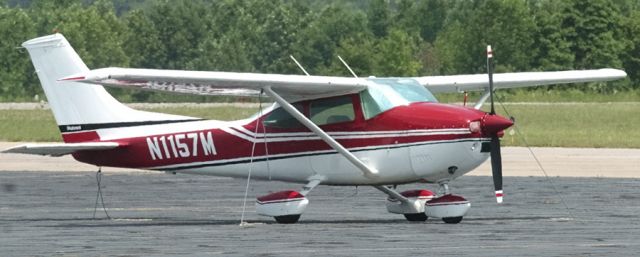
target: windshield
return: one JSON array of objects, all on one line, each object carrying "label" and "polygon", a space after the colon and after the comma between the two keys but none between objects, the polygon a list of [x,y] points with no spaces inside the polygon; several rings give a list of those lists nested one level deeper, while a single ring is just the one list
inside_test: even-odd
[{"label": "windshield", "polygon": [[432,93],[413,79],[399,78],[371,78],[367,80],[374,82],[369,84],[369,87],[364,91],[360,93],[362,104],[363,112],[366,120],[380,113],[397,106],[406,105],[416,102],[437,102],[437,100]]}]

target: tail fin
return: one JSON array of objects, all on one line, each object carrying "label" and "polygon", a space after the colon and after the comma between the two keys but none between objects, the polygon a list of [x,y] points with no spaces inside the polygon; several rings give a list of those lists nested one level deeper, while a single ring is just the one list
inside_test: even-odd
[{"label": "tail fin", "polygon": [[140,111],[129,108],[116,100],[101,86],[97,85],[59,80],[61,78],[89,71],[87,67],[66,39],[60,33],[28,40],[22,44],[28,51],[57,123],[62,133],[65,142],[91,141],[100,139],[83,137],[82,141],[76,137],[66,137],[65,133],[75,133],[88,130],[94,130],[104,127],[117,127],[118,125],[152,123],[157,124],[163,121],[171,122],[191,120],[195,118],[189,117]]}]

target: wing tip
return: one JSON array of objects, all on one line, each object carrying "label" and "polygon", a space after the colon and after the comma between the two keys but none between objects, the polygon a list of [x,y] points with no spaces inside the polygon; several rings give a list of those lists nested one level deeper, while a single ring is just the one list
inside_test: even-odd
[{"label": "wing tip", "polygon": [[623,70],[619,69],[609,69],[611,74],[615,77],[620,79],[625,78],[627,77],[627,73]]}]

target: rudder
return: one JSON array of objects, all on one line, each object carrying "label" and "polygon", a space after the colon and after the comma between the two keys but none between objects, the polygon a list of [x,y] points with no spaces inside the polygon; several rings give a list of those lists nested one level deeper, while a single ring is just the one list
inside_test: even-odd
[{"label": "rudder", "polygon": [[102,86],[98,85],[60,80],[62,78],[90,71],[62,34],[54,34],[29,40],[22,44],[28,51],[56,121],[64,135],[66,128],[71,128],[72,131],[81,130],[85,127],[97,128],[101,124],[110,124],[137,123],[151,121],[167,121],[188,120],[195,119],[190,117],[134,110],[124,105],[111,96]]}]

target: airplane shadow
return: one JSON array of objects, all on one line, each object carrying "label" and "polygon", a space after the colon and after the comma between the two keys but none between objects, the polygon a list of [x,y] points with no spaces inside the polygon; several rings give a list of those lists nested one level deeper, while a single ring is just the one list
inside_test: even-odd
[{"label": "airplane shadow", "polygon": [[[55,224],[41,225],[44,227],[64,227],[68,228],[79,227],[152,227],[156,226],[160,227],[165,226],[220,226],[239,225],[240,221],[236,219],[213,220],[197,219],[185,219],[161,217],[157,218],[151,217],[128,217],[109,219],[103,218],[99,219],[85,218],[53,219],[27,219],[13,220],[13,222],[59,222],[62,224]],[[337,225],[344,224],[381,225],[396,224],[400,225],[413,224],[445,224],[439,219],[431,218],[425,222],[410,222],[403,219],[358,219],[336,220],[307,220],[303,219],[295,224],[279,224],[272,220],[246,220],[249,226],[264,225],[276,225],[280,226],[303,225]],[[562,217],[528,216],[526,217],[512,217],[508,218],[502,217],[465,218],[461,224],[464,225],[485,225],[515,221],[553,220],[553,219],[568,220]]]}]

